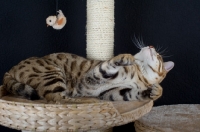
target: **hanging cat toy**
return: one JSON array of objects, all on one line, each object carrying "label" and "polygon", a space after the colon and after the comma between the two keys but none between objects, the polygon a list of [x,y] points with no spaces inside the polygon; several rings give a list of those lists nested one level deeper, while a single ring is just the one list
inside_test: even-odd
[{"label": "hanging cat toy", "polygon": [[46,19],[47,28],[48,26],[52,26],[54,29],[59,30],[63,28],[67,22],[67,19],[61,10],[58,10],[58,0],[56,0],[56,14],[58,15],[50,16]]}]

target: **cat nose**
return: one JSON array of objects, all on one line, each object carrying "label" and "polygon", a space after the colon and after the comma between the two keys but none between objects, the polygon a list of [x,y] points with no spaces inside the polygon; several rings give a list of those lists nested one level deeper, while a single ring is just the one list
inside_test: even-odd
[{"label": "cat nose", "polygon": [[153,46],[149,46],[149,48],[155,48]]}]

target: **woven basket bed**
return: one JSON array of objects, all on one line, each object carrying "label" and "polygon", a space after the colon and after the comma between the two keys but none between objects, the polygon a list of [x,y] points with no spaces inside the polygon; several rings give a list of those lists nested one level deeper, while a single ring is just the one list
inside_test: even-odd
[{"label": "woven basket bed", "polygon": [[24,99],[18,97],[8,96],[3,96],[0,100],[0,124],[4,126],[19,130],[36,131],[86,131],[93,130],[104,131],[110,128],[128,123],[134,121],[150,111],[152,107],[153,103],[152,101],[148,102],[137,102],[133,101],[127,102],[106,102],[82,104],[46,104],[46,102],[42,100],[36,101],[32,101]]},{"label": "woven basket bed", "polygon": [[179,104],[177,105],[171,105],[155,107],[152,108],[151,112],[140,118],[139,120],[135,121],[135,126],[136,132],[200,132],[200,105],[198,104]]}]

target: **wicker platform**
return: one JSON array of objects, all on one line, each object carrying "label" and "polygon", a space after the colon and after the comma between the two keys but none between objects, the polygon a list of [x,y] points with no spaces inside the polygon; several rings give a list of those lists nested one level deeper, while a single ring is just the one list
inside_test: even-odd
[{"label": "wicker platform", "polygon": [[32,101],[20,98],[13,97],[9,96],[5,96],[0,99],[0,124],[4,126],[9,127],[14,129],[32,131],[78,131],[101,130],[105,130],[110,128],[128,123],[136,120],[142,116],[150,111],[153,105],[153,101],[147,102],[137,102],[133,101],[129,102],[107,102],[87,104],[71,104],[67,105],[57,104],[47,104],[43,101]]}]

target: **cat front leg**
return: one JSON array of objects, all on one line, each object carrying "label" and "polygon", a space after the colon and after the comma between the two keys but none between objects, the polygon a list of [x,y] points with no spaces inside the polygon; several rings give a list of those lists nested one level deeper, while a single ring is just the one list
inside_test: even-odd
[{"label": "cat front leg", "polygon": [[135,62],[134,56],[133,56],[130,54],[121,54],[117,56],[116,56],[109,60],[102,63],[94,68],[93,73],[94,77],[96,80],[104,78],[102,79],[116,78],[119,70],[122,66],[126,66],[133,65]]},{"label": "cat front leg", "polygon": [[109,63],[113,66],[124,66],[133,65],[135,61],[134,55],[133,57],[131,54],[121,54],[117,56],[116,56],[110,60],[109,59]]},{"label": "cat front leg", "polygon": [[112,88],[111,90],[101,93],[99,97],[101,100],[117,101],[125,101],[138,100],[135,95],[136,95],[136,93],[134,89],[130,88],[121,88],[117,87],[119,88]]},{"label": "cat front leg", "polygon": [[162,91],[163,91],[161,86],[159,84],[155,84],[153,85],[149,88],[146,89],[146,90],[131,88],[114,88],[111,90],[105,92],[101,94],[99,98],[103,100],[116,101],[134,101],[132,100],[139,101],[152,100],[156,100],[160,97],[162,96]]}]

